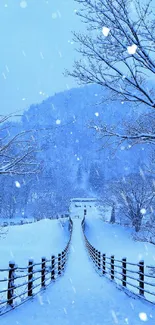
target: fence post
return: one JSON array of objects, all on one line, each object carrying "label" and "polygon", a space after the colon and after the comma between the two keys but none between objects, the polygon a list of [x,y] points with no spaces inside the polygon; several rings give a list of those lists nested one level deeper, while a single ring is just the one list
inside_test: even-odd
[{"label": "fence post", "polygon": [[42,257],[42,261],[41,266],[42,266],[41,271],[41,287],[44,288],[45,288],[45,279],[46,265],[46,258],[44,257]]},{"label": "fence post", "polygon": [[94,255],[94,247],[92,245],[91,254],[91,258],[93,261]]},{"label": "fence post", "polygon": [[29,260],[28,269],[28,297],[29,297],[33,295],[33,260]]},{"label": "fence post", "polygon": [[98,260],[98,251],[99,250],[95,249],[95,266],[97,266]]},{"label": "fence post", "polygon": [[12,306],[13,304],[14,288],[14,277],[15,263],[13,262],[9,262],[9,268],[8,283],[7,301],[7,304]]},{"label": "fence post", "polygon": [[101,252],[98,252],[98,268],[100,271],[101,267]]},{"label": "fence post", "polygon": [[52,255],[51,260],[51,280],[55,280],[55,257],[56,256]]},{"label": "fence post", "polygon": [[122,286],[126,287],[126,258],[123,258],[122,261]]},{"label": "fence post", "polygon": [[140,295],[144,295],[144,262],[143,260],[139,262],[139,293]]},{"label": "fence post", "polygon": [[64,272],[65,262],[65,251],[62,251],[62,269]]},{"label": "fence post", "polygon": [[112,255],[111,258],[111,279],[114,280],[114,255]]},{"label": "fence post", "polygon": [[59,253],[58,256],[58,275],[61,275],[61,253]]},{"label": "fence post", "polygon": [[105,274],[106,272],[106,254],[103,254],[102,257],[103,258],[102,263],[102,273]]}]

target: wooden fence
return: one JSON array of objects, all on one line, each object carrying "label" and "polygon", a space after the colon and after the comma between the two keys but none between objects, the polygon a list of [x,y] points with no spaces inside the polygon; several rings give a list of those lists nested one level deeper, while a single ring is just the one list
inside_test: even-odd
[{"label": "wooden fence", "polygon": [[3,285],[4,283],[4,289],[0,291],[0,316],[19,306],[38,293],[42,289],[44,289],[53,282],[64,273],[65,268],[67,260],[69,248],[71,240],[73,228],[73,223],[70,217],[69,220],[69,228],[70,234],[68,242],[66,246],[63,251],[56,256],[52,255],[50,259],[45,258],[47,257],[42,257],[41,262],[35,264],[32,259],[28,261],[27,267],[18,267],[14,262],[10,262],[8,269],[0,269],[0,276],[1,274],[5,275],[0,278],[0,284]]},{"label": "wooden fence", "polygon": [[84,217],[81,224],[83,231],[85,243],[87,249],[90,257],[94,265],[96,270],[100,276],[107,276],[113,281],[120,287],[124,289],[128,293],[132,293],[137,296],[137,295],[142,298],[150,302],[155,304],[155,276],[147,273],[147,269],[153,268],[152,267],[144,265],[144,261],[142,260],[137,263],[132,263],[128,262],[126,256],[120,260],[116,259],[114,255],[108,256],[106,254],[99,251],[91,244],[86,236],[85,231],[85,219]]}]

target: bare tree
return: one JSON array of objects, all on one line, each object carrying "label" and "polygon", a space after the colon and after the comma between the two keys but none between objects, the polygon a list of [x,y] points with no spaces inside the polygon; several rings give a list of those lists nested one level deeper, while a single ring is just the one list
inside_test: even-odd
[{"label": "bare tree", "polygon": [[[81,9],[77,13],[86,25],[87,29],[87,33],[82,35],[74,32],[74,40],[79,46],[77,50],[81,55],[82,59],[75,62],[73,72],[69,73],[81,83],[86,84],[90,84],[95,83],[109,90],[104,93],[104,98],[108,98],[112,101],[121,100],[123,103],[128,102],[135,105],[143,104],[150,109],[155,109],[155,95],[154,88],[151,84],[150,80],[154,78],[155,70],[154,53],[155,55],[155,16],[153,12],[153,0],[148,0],[146,4],[139,0],[75,0],[81,5]],[[96,131],[100,133],[103,138],[115,138],[115,141],[128,140],[135,142],[151,142],[155,143],[155,136],[153,131],[148,129],[144,131],[140,128],[135,130],[131,129],[129,133],[118,132],[117,128],[100,125],[100,127],[96,127]]]},{"label": "bare tree", "polygon": [[[118,213],[130,220],[132,226],[135,227],[135,231],[137,232],[141,229],[142,220],[146,213],[147,215],[153,212],[155,207],[155,191],[153,179],[144,175],[142,176],[138,174],[131,174],[125,178],[115,181],[111,182],[109,186],[110,186],[110,191],[114,202],[118,209]],[[106,194],[107,192],[109,197],[109,194],[107,190]]]},{"label": "bare tree", "polygon": [[13,128],[14,123],[9,122],[9,118],[13,116],[11,115],[7,116],[1,116],[0,121],[0,174],[11,174],[9,175],[19,174],[36,173],[39,169],[39,165],[36,160],[37,144],[34,135],[35,130],[24,131],[26,130],[19,131],[19,126],[16,131]]},{"label": "bare tree", "polygon": [[110,221],[110,223],[115,223],[115,203],[113,203],[111,214]]}]

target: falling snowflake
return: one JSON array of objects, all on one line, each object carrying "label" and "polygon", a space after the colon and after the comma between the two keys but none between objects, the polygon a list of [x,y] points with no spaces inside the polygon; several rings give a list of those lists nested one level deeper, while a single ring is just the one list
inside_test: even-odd
[{"label": "falling snowflake", "polygon": [[61,51],[58,51],[58,53],[61,59],[62,55]]},{"label": "falling snowflake", "polygon": [[146,210],[147,209],[143,208],[140,210],[141,214],[144,214],[142,215],[146,214]]},{"label": "falling snowflake", "polygon": [[59,18],[61,18],[61,14],[59,10],[57,10],[57,15],[58,13]]},{"label": "falling snowflake", "polygon": [[103,35],[106,37],[107,37],[110,31],[110,29],[106,27],[103,27],[102,30]]},{"label": "falling snowflake", "polygon": [[65,307],[63,309],[65,314],[67,315],[67,311]]},{"label": "falling snowflake", "polygon": [[137,45],[135,44],[132,45],[127,47],[127,49],[128,53],[132,55],[136,53],[137,47]]},{"label": "falling snowflake", "polygon": [[26,54],[24,50],[22,50],[22,54],[26,57]]},{"label": "falling snowflake", "polygon": [[27,7],[27,1],[24,0],[20,2],[20,6],[23,10],[24,9]]},{"label": "falling snowflake", "polygon": [[140,313],[139,314],[139,318],[143,321],[147,321],[148,320],[147,315],[146,313],[142,312]]},{"label": "falling snowflake", "polygon": [[17,181],[15,181],[15,186],[18,188],[22,187],[21,186],[19,182]]},{"label": "falling snowflake", "polygon": [[95,116],[98,117],[99,115],[98,111],[97,113],[96,111]]},{"label": "falling snowflake", "polygon": [[2,75],[5,80],[6,78],[6,76],[4,72],[3,71]]},{"label": "falling snowflake", "polygon": [[53,12],[55,13],[52,13],[52,19],[56,19],[57,17],[57,13]]},{"label": "falling snowflake", "polygon": [[41,51],[40,54],[41,59],[44,59],[43,53]]},{"label": "falling snowflake", "polygon": [[8,66],[6,65],[5,67],[7,72],[9,73],[10,72]]},{"label": "falling snowflake", "polygon": [[61,124],[61,120],[57,119],[56,122],[57,125],[60,125]]}]

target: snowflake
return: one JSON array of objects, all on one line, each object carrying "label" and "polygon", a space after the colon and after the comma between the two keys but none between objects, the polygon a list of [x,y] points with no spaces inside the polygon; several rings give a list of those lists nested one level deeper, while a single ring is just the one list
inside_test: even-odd
[{"label": "snowflake", "polygon": [[57,119],[56,122],[57,125],[60,125],[61,124],[61,120]]},{"label": "snowflake", "polygon": [[17,181],[15,181],[15,186],[18,188],[22,187],[21,186],[19,182]]},{"label": "snowflake", "polygon": [[40,55],[41,59],[44,59],[44,56],[42,52],[40,52]]},{"label": "snowflake", "polygon": [[20,6],[23,10],[24,9],[27,7],[27,1],[24,0],[20,2]]},{"label": "snowflake", "polygon": [[146,313],[142,312],[140,313],[139,314],[139,318],[143,321],[147,321],[148,320],[147,315]]},{"label": "snowflake", "polygon": [[97,113],[96,111],[95,116],[98,117],[99,115],[98,111]]},{"label": "snowflake", "polygon": [[132,45],[127,47],[128,53],[132,55],[136,53],[137,47],[137,45],[135,44]]},{"label": "snowflake", "polygon": [[56,19],[57,17],[57,13],[55,12],[53,13],[52,14],[52,19]]},{"label": "snowflake", "polygon": [[106,37],[107,37],[110,31],[110,29],[106,27],[103,27],[102,30],[103,35]]},{"label": "snowflake", "polygon": [[146,214],[146,210],[147,209],[143,208],[140,210],[141,214],[144,214],[142,215]]}]

